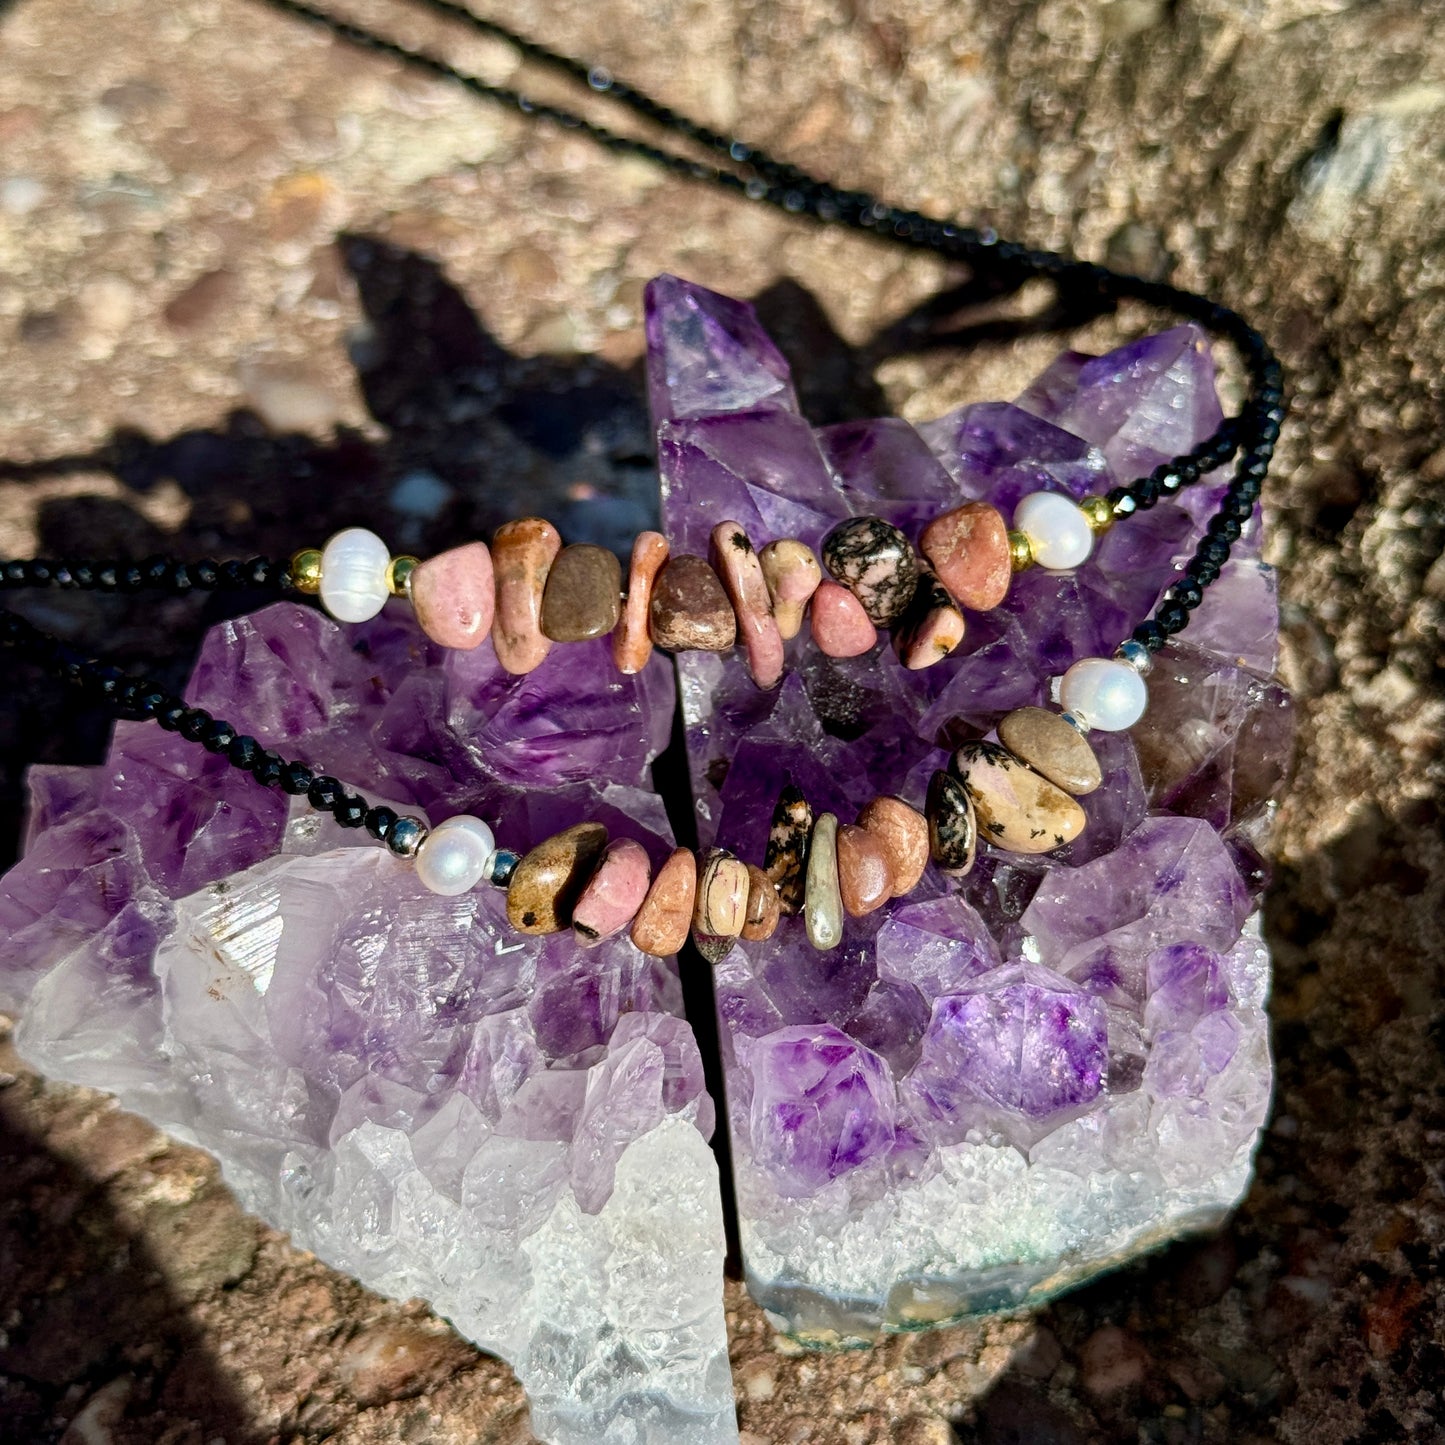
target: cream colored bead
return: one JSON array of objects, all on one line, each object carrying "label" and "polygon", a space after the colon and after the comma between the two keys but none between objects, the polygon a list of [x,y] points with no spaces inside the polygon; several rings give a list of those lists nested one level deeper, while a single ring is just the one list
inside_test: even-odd
[{"label": "cream colored bead", "polygon": [[1094,533],[1084,512],[1068,497],[1060,493],[1038,492],[1025,497],[1016,507],[1013,526],[1028,538],[1035,561],[1042,567],[1052,570],[1067,570],[1080,566],[1089,556],[1094,546]]}]

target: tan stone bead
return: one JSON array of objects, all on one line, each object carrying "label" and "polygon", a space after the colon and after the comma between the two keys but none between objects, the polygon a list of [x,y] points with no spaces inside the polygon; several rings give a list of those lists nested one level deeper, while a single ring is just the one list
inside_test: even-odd
[{"label": "tan stone bead", "polygon": [[548,655],[554,643],[541,631],[540,618],[548,571],[562,544],[560,536],[551,524],[540,518],[525,518],[503,524],[494,536],[491,551],[496,587],[496,608],[492,634],[496,655],[501,666],[512,674],[525,674],[535,669]]},{"label": "tan stone bead", "polygon": [[573,907],[589,880],[607,844],[607,830],[601,823],[585,822],[557,834],[532,849],[520,860],[508,884],[506,905],[509,922],[517,931],[528,934],[548,934],[571,927]]},{"label": "tan stone bead", "polygon": [[985,612],[999,605],[1007,594],[1013,570],[1008,529],[1001,514],[987,502],[973,501],[946,512],[929,523],[920,537],[920,549],[950,594],[962,607]]},{"label": "tan stone bead", "polygon": [[727,521],[717,525],[710,535],[710,557],[712,565],[722,581],[735,615],[738,638],[743,644],[752,678],[759,687],[770,690],[781,680],[784,667],[783,639],[773,615],[772,603],[758,557],[744,529],[737,522]]},{"label": "tan stone bead", "polygon": [[735,938],[740,934],[745,923],[750,883],[747,865],[724,849],[711,849],[700,867],[692,922],[695,933],[722,938]]},{"label": "tan stone bead", "polygon": [[892,896],[892,876],[886,852],[880,840],[865,829],[856,825],[841,825],[838,830],[836,847],[840,895],[844,909],[851,916],[862,916],[875,910]]},{"label": "tan stone bead", "polygon": [[898,797],[884,795],[873,799],[859,814],[857,824],[878,839],[887,856],[892,880],[892,897],[905,896],[917,886],[928,864],[930,848],[927,818]]},{"label": "tan stone bead", "polygon": [[1102,783],[1102,770],[1093,749],[1083,735],[1059,714],[1040,707],[1023,707],[1010,713],[998,724],[999,741],[1017,758],[1064,791],[1074,796],[1084,796],[1096,790]]},{"label": "tan stone bead", "polygon": [[649,623],[652,640],[658,646],[674,652],[693,650],[722,652],[730,649],[736,641],[736,617],[722,584],[715,571],[703,558],[684,554],[671,557],[662,568],[655,581],[649,607]]},{"label": "tan stone bead", "polygon": [[678,953],[687,941],[691,929],[696,897],[697,875],[696,859],[690,849],[677,848],[658,871],[631,926],[630,937],[636,947],[651,956],[666,957]]},{"label": "tan stone bead", "polygon": [[976,813],[979,839],[1011,852],[1038,854],[1066,844],[1081,833],[1087,820],[1082,808],[1069,796],[997,744],[972,741],[956,751],[951,766],[968,793]]},{"label": "tan stone bead", "polygon": [[788,640],[796,636],[801,629],[808,603],[822,580],[822,568],[812,549],[796,539],[780,539],[767,544],[759,554],[759,560],[772,602],[774,616],[781,638]]},{"label": "tan stone bead", "polygon": [[591,544],[573,544],[562,549],[551,564],[545,585],[540,622],[543,633],[555,642],[577,642],[608,635],[618,623],[621,607],[621,569],[617,557],[610,550]]},{"label": "tan stone bead", "polygon": [[781,908],[776,887],[761,868],[751,864],[747,866],[749,880],[749,889],[745,921],[740,935],[746,941],[761,941],[771,937],[778,927],[781,915]]},{"label": "tan stone bead", "polygon": [[626,596],[619,625],[613,632],[613,657],[618,670],[626,676],[641,672],[652,655],[653,645],[649,630],[650,601],[656,576],[669,557],[670,550],[666,539],[656,531],[644,531],[635,538],[632,550]]}]

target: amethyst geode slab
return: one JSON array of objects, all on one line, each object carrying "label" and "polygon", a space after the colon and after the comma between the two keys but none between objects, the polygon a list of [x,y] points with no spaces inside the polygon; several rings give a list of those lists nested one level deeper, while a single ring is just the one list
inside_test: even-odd
[{"label": "amethyst geode slab", "polygon": [[[442,899],[421,889],[409,864],[245,778],[154,724],[120,724],[103,767],[33,769],[26,853],[0,884],[0,1008],[19,1013],[19,1049],[52,1076],[101,1088],[178,1136],[214,1152],[242,1204],[381,1293],[426,1299],[473,1341],[511,1361],[529,1394],[536,1434],[567,1445],[729,1445],[737,1439],[722,1306],[723,1227],[709,1136],[714,1119],[673,962],[647,958],[623,938],[583,951],[568,934],[525,939],[510,930],[498,890]],[[605,640],[558,650],[528,678],[508,678],[489,647],[442,655],[404,615],[342,629],[312,610],[281,603],[208,634],[187,697],[285,753],[337,774],[369,798],[439,819],[464,810],[495,820],[499,840],[527,845],[587,817],[642,843],[658,863],[672,847],[664,810],[648,786],[650,762],[669,737],[675,687],[661,658],[636,678],[618,677]]]},{"label": "amethyst geode slab", "polygon": [[[1080,838],[1058,854],[1027,858],[982,848],[976,870],[959,884],[930,869],[914,894],[848,924],[840,948],[817,953],[793,918],[768,942],[739,944],[715,971],[744,1258],[751,1290],[782,1330],[824,1345],[1040,1301],[1150,1247],[1220,1220],[1244,1192],[1273,1081],[1265,1014],[1270,962],[1259,932],[1260,851],[1291,744],[1289,698],[1273,678],[1278,621],[1273,575],[1259,560],[1256,518],[1183,639],[1157,660],[1147,718],[1128,735],[1093,735],[1106,783],[1083,801],[1090,822]],[[815,547],[841,517],[878,514],[916,536],[925,521],[968,497],[992,500],[1008,515],[1021,497],[1044,488],[1080,498],[1136,476],[1202,440],[1222,419],[1208,346],[1198,329],[1178,327],[1097,358],[1066,352],[1014,403],[977,403],[915,428],[894,417],[812,430],[800,414],[787,365],[748,307],[667,276],[648,290],[648,376],[659,441],[665,530],[678,550],[701,552],[716,521],[739,520],[756,544],[793,535]],[[846,823],[873,795],[892,793],[921,808],[928,777],[958,741],[987,734],[1007,709],[1048,700],[1052,681],[1080,656],[1109,655],[1177,575],[1223,482],[1208,478],[1187,495],[1119,525],[1074,573],[1024,572],[998,610],[971,618],[961,650],[927,672],[905,672],[885,644],[861,658],[835,662],[800,637],[781,687],[760,693],[734,660],[688,653],[678,663],[701,841],[761,859],[776,795],[788,780]]]}]

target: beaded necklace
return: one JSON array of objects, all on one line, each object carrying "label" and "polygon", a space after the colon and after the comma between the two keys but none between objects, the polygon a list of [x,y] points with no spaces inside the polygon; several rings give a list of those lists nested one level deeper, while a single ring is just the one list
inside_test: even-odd
[{"label": "beaded necklace", "polygon": [[[753,539],[734,521],[715,527],[709,559],[670,554],[666,537],[645,531],[633,545],[626,595],[615,556],[589,544],[566,546],[549,522],[529,517],[428,561],[392,555],[381,538],[356,527],[283,560],[0,560],[0,585],[125,592],[242,589],[315,596],[339,622],[364,622],[394,596],[409,597],[425,632],[444,646],[474,647],[491,634],[500,663],[515,674],[530,671],[558,644],[611,634],[618,669],[636,673],[656,647],[728,651],[741,640],[754,681],[769,688],[782,677],[783,645],[809,619],[815,644],[834,657],[864,654],[888,626],[901,662],[914,670],[943,661],[963,637],[965,608],[982,611],[1001,602],[1012,573],[1034,565],[1066,571],[1086,560],[1098,535],[1233,461],[1233,477],[1181,577],[1111,656],[1076,661],[1059,683],[1060,712],[1022,708],[1000,721],[996,742],[967,743],[931,781],[923,813],[894,797],[874,799],[851,825],[813,811],[794,787],[781,794],[761,867],[716,849],[701,860],[679,848],[652,879],[642,849],[585,821],[519,855],[499,846],[483,819],[455,816],[433,827],[349,792],[337,778],[281,756],[210,713],[48,635],[7,609],[0,609],[0,642],[106,703],[120,718],[153,720],[253,776],[414,860],[422,883],[449,896],[486,882],[507,889],[509,921],[526,934],[572,929],[584,946],[625,928],[645,953],[674,954],[691,936],[708,958],[720,958],[737,938],[766,939],[784,914],[802,912],[813,945],[830,949],[842,939],[843,915],[866,913],[916,886],[930,860],[949,875],[969,872],[980,840],[1011,851],[1038,852],[1067,843],[1084,825],[1076,797],[1099,785],[1087,731],[1127,729],[1143,714],[1150,657],[1186,627],[1258,503],[1284,413],[1282,369],[1261,334],[1231,308],[1191,291],[1005,240],[992,231],[938,220],[820,180],[740,140],[699,125],[611,76],[531,42],[446,0],[422,0],[431,9],[604,96],[719,163],[698,161],[461,72],[445,62],[294,0],[259,0],[285,14],[527,115],[583,134],[614,155],[639,157],[682,179],[725,189],[749,201],[960,262],[1005,281],[1044,277],[1102,312],[1129,298],[1185,317],[1232,344],[1247,367],[1244,406],[1198,447],[1132,482],[1079,502],[1050,491],[1024,497],[1009,525],[991,505],[969,502],[930,521],[915,542],[880,518],[852,517],[829,533],[818,556],[794,538]],[[1048,824],[1011,835],[997,802],[1005,796]]]}]

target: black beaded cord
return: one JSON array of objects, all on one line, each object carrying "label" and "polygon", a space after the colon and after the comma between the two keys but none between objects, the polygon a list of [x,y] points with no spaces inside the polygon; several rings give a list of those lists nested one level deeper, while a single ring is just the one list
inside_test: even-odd
[{"label": "black beaded cord", "polygon": [[157,554],[138,563],[127,560],[46,559],[0,560],[0,591],[45,586],[69,590],[129,593],[152,589],[183,596],[193,591],[257,590],[283,592],[291,586],[289,561],[257,557],[245,560],[183,562]]}]

